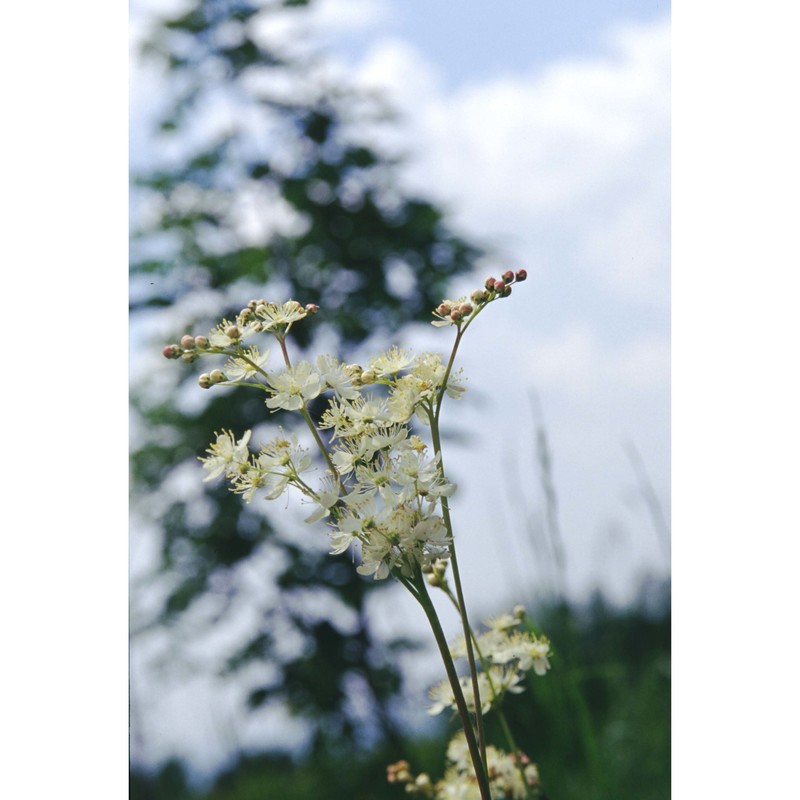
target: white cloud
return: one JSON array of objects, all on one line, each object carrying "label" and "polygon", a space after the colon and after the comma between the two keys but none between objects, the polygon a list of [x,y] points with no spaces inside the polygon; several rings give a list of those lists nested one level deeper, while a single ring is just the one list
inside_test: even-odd
[{"label": "white cloud", "polygon": [[385,144],[405,151],[413,141],[413,158],[405,175],[411,187],[433,194],[456,212],[456,222],[473,235],[494,237],[514,255],[555,270],[559,265],[546,257],[542,242],[557,235],[564,239],[558,257],[572,261],[608,291],[629,302],[659,304],[666,298],[669,179],[669,94],[670,72],[669,24],[665,23],[620,27],[609,38],[609,54],[601,58],[561,60],[543,71],[493,78],[446,93],[433,68],[409,43],[384,39],[374,46],[357,73],[363,85],[386,88],[404,118],[404,129]]},{"label": "white cloud", "polygon": [[554,336],[546,338],[538,337],[522,350],[519,360],[526,365],[526,378],[537,386],[570,393],[574,396],[595,397],[602,386],[612,386],[615,393],[641,392],[654,390],[666,392],[669,384],[669,347],[664,338],[659,336],[637,338],[614,346],[603,346],[586,325],[576,325],[565,329]]}]

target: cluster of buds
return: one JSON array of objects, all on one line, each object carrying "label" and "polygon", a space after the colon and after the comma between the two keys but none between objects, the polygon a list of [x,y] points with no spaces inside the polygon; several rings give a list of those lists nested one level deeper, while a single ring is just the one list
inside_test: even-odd
[{"label": "cluster of buds", "polygon": [[387,782],[392,783],[405,784],[406,794],[434,798],[434,787],[430,778],[426,773],[422,773],[415,777],[411,772],[409,762],[402,760],[387,766]]},{"label": "cluster of buds", "polygon": [[203,336],[198,336],[194,337],[188,334],[182,337],[179,343],[170,344],[163,349],[163,356],[169,359],[179,359],[187,363],[193,362],[198,356],[200,352],[208,349],[210,345],[207,337]]},{"label": "cluster of buds", "polygon": [[475,311],[474,307],[471,303],[464,301],[443,301],[437,308],[435,313],[442,318],[448,318],[455,323],[459,323],[471,315]]},{"label": "cluster of buds", "polygon": [[229,380],[222,370],[216,369],[209,373],[202,373],[198,378],[198,383],[201,388],[208,389],[217,384],[225,382]]},{"label": "cluster of buds", "polygon": [[527,272],[523,269],[516,271],[516,273],[510,270],[504,272],[499,280],[492,277],[487,278],[485,285],[486,292],[489,294],[489,299],[494,299],[490,296],[508,297],[511,293],[511,284],[524,281],[527,277]]},{"label": "cluster of buds", "polygon": [[511,285],[527,279],[527,273],[523,268],[515,272],[509,270],[503,273],[500,279],[493,277],[487,278],[483,287],[474,291],[469,298],[464,297],[457,300],[445,300],[432,312],[437,319],[431,323],[436,326],[454,325],[459,328],[467,324],[487,305],[498,298],[507,297],[512,293]]}]

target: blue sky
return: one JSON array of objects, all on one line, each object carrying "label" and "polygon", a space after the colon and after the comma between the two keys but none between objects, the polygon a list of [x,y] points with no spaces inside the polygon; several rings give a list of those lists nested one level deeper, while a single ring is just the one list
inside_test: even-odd
[{"label": "blue sky", "polygon": [[[382,33],[412,42],[427,59],[438,64],[447,87],[452,88],[489,76],[516,73],[546,66],[556,59],[566,57],[589,58],[603,54],[603,36],[608,26],[620,20],[631,22],[649,22],[669,15],[671,3],[654,0],[507,0],[472,0],[468,3],[415,0],[394,1],[380,4],[378,11]],[[363,53],[366,42],[357,30],[350,34],[341,33],[343,48],[354,54]]]}]

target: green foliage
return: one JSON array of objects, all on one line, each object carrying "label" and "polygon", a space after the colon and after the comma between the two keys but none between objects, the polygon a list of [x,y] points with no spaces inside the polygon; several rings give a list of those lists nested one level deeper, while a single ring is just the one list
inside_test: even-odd
[{"label": "green foliage", "polygon": [[[599,598],[583,610],[561,605],[542,610],[536,617],[551,638],[557,654],[546,677],[532,676],[528,691],[504,706],[518,745],[538,763],[546,795],[553,800],[589,800],[611,798],[666,800],[670,795],[670,621],[668,588],[651,589],[651,603],[623,611],[611,609]],[[245,800],[267,798],[291,800],[337,800],[342,797],[395,799],[406,796],[401,788],[385,783],[385,765],[405,757],[416,773],[426,771],[435,778],[441,775],[448,735],[437,739],[410,740],[344,760],[323,753],[297,762],[272,757],[242,758],[206,791],[195,790],[189,800]],[[502,745],[502,737],[491,714],[487,717],[489,740]],[[131,800],[167,800],[180,795],[132,793]],[[165,769],[175,772],[173,763]],[[159,780],[151,776],[150,786]]]},{"label": "green foliage", "polygon": [[[252,24],[263,14],[301,14],[308,3],[201,0],[176,18],[160,20],[149,35],[144,54],[164,69],[170,106],[155,132],[152,169],[134,175],[131,256],[131,318],[134,346],[159,353],[165,341],[144,338],[145,324],[170,330],[175,341],[185,332],[205,333],[212,321],[233,314],[253,296],[319,304],[319,324],[297,327],[299,345],[306,346],[313,331],[325,331],[342,349],[416,319],[427,319],[444,294],[449,278],[472,267],[479,251],[449,230],[441,210],[423,198],[409,196],[397,186],[396,164],[358,135],[364,125],[376,126],[386,110],[343,85],[329,85],[316,68],[314,58],[281,51],[258,40]],[[343,561],[301,544],[301,533],[278,535],[260,507],[250,507],[224,489],[211,487],[200,497],[179,498],[164,488],[203,452],[217,429],[239,430],[259,419],[281,425],[281,414],[269,415],[261,401],[242,389],[200,394],[194,367],[162,363],[134,382],[131,398],[137,435],[132,448],[133,510],[160,530],[160,601],[148,581],[148,603],[138,603],[142,588],[133,587],[133,632],[180,624],[201,636],[204,630],[195,611],[210,597],[218,601],[209,624],[220,625],[243,604],[263,603],[253,632],[223,659],[222,671],[244,675],[248,663],[267,660],[280,668],[274,682],[250,686],[249,706],[282,701],[313,726],[315,747],[360,741],[362,722],[343,710],[346,684],[354,676],[366,686],[375,706],[378,736],[396,736],[385,705],[401,684],[391,649],[372,641],[364,614],[369,594],[384,584],[362,579]],[[235,577],[266,550],[277,569],[282,601],[276,606],[244,596]],[[355,634],[303,610],[302,593],[314,590],[335,597],[357,620]],[[301,637],[300,653],[277,656],[273,631],[288,627]],[[202,291],[203,306],[186,301]],[[191,395],[188,412],[177,400]],[[267,90],[252,88],[258,76]],[[276,87],[291,85],[288,96]]]}]

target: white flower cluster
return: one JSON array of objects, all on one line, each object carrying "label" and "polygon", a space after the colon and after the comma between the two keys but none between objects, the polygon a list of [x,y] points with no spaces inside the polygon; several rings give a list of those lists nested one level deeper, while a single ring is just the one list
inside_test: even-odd
[{"label": "white flower cluster", "polygon": [[[475,636],[475,648],[485,669],[478,674],[478,688],[481,699],[481,710],[484,714],[500,703],[506,693],[516,694],[524,691],[523,679],[525,673],[532,669],[538,676],[543,676],[549,668],[550,643],[546,636],[537,636],[528,630],[515,630],[521,624],[521,615],[504,615],[486,621],[487,630]],[[433,703],[429,709],[430,715],[435,715],[449,708],[456,710],[455,699],[449,681],[444,681],[431,688],[429,695]],[[459,680],[469,709],[475,711],[475,703],[472,682],[468,676]],[[450,652],[454,659],[466,657],[466,642],[463,636],[450,645]]]},{"label": "white flower cluster", "polygon": [[[539,785],[539,774],[536,765],[520,752],[517,757],[490,745],[486,749],[487,770],[490,777],[493,797],[497,800],[523,800],[529,796],[531,788]],[[442,779],[436,784],[434,797],[438,800],[480,800],[480,793],[463,732],[458,732],[450,742],[447,752],[448,765]]]},{"label": "white flower cluster", "polygon": [[[482,800],[463,730],[459,731],[450,741],[447,751],[447,765],[443,778],[434,784],[426,773],[412,775],[408,761],[401,761],[386,768],[388,782],[405,784],[407,794],[437,800]],[[540,784],[538,767],[522,752],[513,755],[490,745],[486,749],[487,769],[493,797],[497,800],[524,800],[537,792]]]},{"label": "white flower cluster", "polygon": [[[238,442],[231,431],[220,432],[202,460],[208,480],[224,476],[248,503],[262,489],[267,499],[277,499],[290,485],[298,488],[315,507],[306,521],[310,523],[329,518],[331,554],[341,554],[353,545],[361,547],[360,573],[384,580],[395,569],[408,578],[419,568],[428,569],[437,560],[448,559],[450,538],[439,509],[441,498],[450,496],[457,488],[444,477],[440,460],[412,430],[412,418],[429,425],[443,394],[456,398],[463,394],[459,372],[449,372],[437,353],[414,354],[394,346],[364,367],[345,364],[328,355],[275,370],[267,370],[268,352],[262,355],[256,346],[242,347],[241,340],[265,330],[280,339],[288,327],[309,312],[293,300],[280,306],[253,300],[238,316],[236,325],[224,320],[207,337],[187,337],[174,347],[195,355],[228,354],[226,367],[200,376],[201,385],[248,384],[265,391],[268,409],[300,412],[308,417],[308,403],[327,393],[327,405],[314,429],[327,454],[328,472],[315,489],[304,479],[313,464],[310,454],[300,446],[296,435],[281,434],[253,454],[248,448],[250,430]],[[328,431],[328,444],[322,442],[323,432]]]}]

